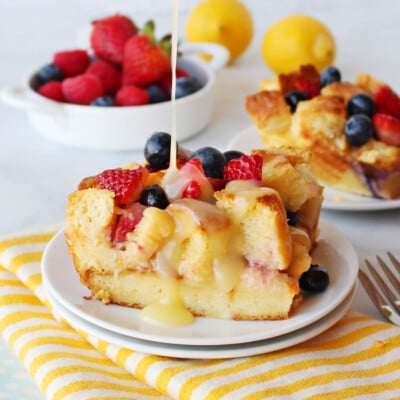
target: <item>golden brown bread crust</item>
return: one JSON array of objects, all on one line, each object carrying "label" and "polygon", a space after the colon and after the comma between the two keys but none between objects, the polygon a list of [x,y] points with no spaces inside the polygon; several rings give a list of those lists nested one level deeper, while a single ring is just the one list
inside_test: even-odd
[{"label": "golden brown bread crust", "polygon": [[366,91],[348,82],[334,82],[329,85],[321,89],[321,94],[324,96],[336,96],[342,98],[346,105],[350,98],[354,95],[358,93],[364,93]]}]

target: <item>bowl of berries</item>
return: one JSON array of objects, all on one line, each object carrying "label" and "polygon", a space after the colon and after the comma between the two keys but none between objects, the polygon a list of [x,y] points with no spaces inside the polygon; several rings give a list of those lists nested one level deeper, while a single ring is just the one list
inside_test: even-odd
[{"label": "bowl of berries", "polygon": [[[90,49],[71,49],[54,52],[53,58],[30,74],[21,85],[4,87],[1,92],[1,99],[8,104],[25,110],[33,129],[49,139],[65,145],[89,149],[121,151],[143,148],[150,131],[171,131],[173,107],[175,108],[177,138],[183,140],[200,132],[208,125],[213,111],[216,72],[225,66],[229,57],[228,51],[224,47],[210,43],[179,43],[176,67],[173,72],[171,58],[171,34],[156,40],[154,33],[154,24],[151,20],[139,29],[132,19],[123,15],[117,14],[94,21],[90,30]],[[175,107],[171,100],[173,75],[175,75]],[[211,61],[207,62],[199,55],[205,53],[211,55]]]}]

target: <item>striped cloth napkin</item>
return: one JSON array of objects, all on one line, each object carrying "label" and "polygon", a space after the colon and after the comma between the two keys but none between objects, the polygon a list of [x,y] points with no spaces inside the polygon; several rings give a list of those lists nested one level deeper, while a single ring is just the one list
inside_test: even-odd
[{"label": "striped cloth napkin", "polygon": [[256,356],[222,360],[188,360],[156,356],[128,350],[100,340],[84,332],[75,330],[52,313],[50,305],[46,298],[42,285],[40,262],[44,248],[55,232],[54,227],[4,238],[0,242],[0,326],[4,339],[13,350],[35,381],[46,399],[58,400],[105,399],[111,400],[134,399],[252,399],[371,399],[400,399],[400,328],[374,320],[350,311],[334,326],[315,338],[290,348]]}]

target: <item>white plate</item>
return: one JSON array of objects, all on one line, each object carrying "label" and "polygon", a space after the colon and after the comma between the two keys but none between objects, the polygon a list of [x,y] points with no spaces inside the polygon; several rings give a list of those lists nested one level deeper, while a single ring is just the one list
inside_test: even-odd
[{"label": "white plate", "polygon": [[336,308],[346,297],[350,292],[357,278],[358,268],[358,262],[356,252],[346,237],[326,221],[321,221],[319,244],[313,253],[313,261],[327,268],[330,276],[330,284],[325,292],[315,295],[305,295],[303,304],[288,320],[274,321],[236,321],[197,317],[192,325],[181,327],[169,327],[143,322],[139,316],[140,310],[116,305],[105,305],[96,299],[88,300],[84,298],[90,294],[88,289],[80,283],[78,275],[74,269],[72,258],[68,255],[63,231],[59,232],[52,240],[46,248],[42,262],[43,285],[46,291],[64,307],[77,316],[107,330],[131,337],[150,341],[184,345],[226,345],[250,342],[267,339],[289,333],[304,327],[322,318]]},{"label": "white plate", "polygon": [[[400,208],[400,199],[390,200],[377,199],[364,196],[359,196],[341,191],[325,186],[324,195],[324,200],[322,205],[323,209],[349,211],[372,211],[389,209]],[[233,149],[242,151],[248,153],[254,149],[265,147],[260,139],[256,129],[254,126],[250,126],[234,137],[228,146],[228,149]]]},{"label": "white plate", "polygon": [[48,298],[54,309],[76,329],[80,329],[96,338],[129,350],[138,351],[154,355],[178,358],[197,359],[218,359],[244,357],[262,354],[286,348],[310,339],[325,331],[341,319],[350,307],[354,299],[357,288],[357,280],[354,286],[346,298],[333,311],[314,323],[306,327],[294,332],[274,338],[258,341],[240,344],[213,346],[205,346],[179,345],[155,342],[139,339],[113,332],[90,323],[81,318],[63,306],[50,294]]}]

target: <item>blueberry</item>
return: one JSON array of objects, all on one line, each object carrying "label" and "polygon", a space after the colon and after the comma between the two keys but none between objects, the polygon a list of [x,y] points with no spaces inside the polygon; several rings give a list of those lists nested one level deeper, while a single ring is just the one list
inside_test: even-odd
[{"label": "blueberry", "polygon": [[195,92],[200,89],[200,85],[199,83],[195,78],[191,77],[181,77],[176,80],[176,87],[175,98],[180,98],[191,94]]},{"label": "blueberry", "polygon": [[289,226],[297,226],[299,223],[299,216],[297,212],[287,211],[286,214]]},{"label": "blueberry", "polygon": [[309,96],[304,92],[299,90],[294,89],[289,91],[285,94],[285,100],[287,104],[288,104],[290,108],[292,113],[296,111],[297,106],[300,101],[308,100]]},{"label": "blueberry", "polygon": [[357,114],[350,117],[346,122],[344,130],[345,136],[347,141],[352,145],[357,146],[361,146],[365,144],[370,138],[374,136],[374,127],[372,121],[368,116],[361,114]]},{"label": "blueberry", "polygon": [[354,95],[349,99],[347,107],[348,115],[351,116],[357,114],[363,114],[369,116],[367,117],[372,117],[375,112],[375,103],[372,97],[365,93],[359,93]]},{"label": "blueberry", "polygon": [[169,202],[166,193],[160,185],[155,184],[145,187],[141,193],[139,201],[142,205],[164,209],[168,206]]},{"label": "blueberry", "polygon": [[116,105],[115,104],[114,99],[110,96],[104,96],[94,99],[90,104],[90,105],[95,106],[107,107]]},{"label": "blueberry", "polygon": [[151,85],[146,88],[146,89],[149,94],[150,98],[150,103],[156,103],[163,102],[169,100],[167,96],[161,88],[157,85]]},{"label": "blueberry", "polygon": [[63,79],[63,75],[60,69],[60,68],[53,64],[46,64],[39,69],[34,76],[31,83],[32,87],[36,90],[41,86],[46,83],[52,81],[62,81]]},{"label": "blueberry", "polygon": [[314,293],[318,293],[324,291],[328,286],[330,281],[328,272],[323,268],[318,265],[313,264],[310,269],[302,274],[299,280],[299,285],[302,290],[307,291]]},{"label": "blueberry", "polygon": [[192,153],[190,157],[191,159],[195,158],[199,158],[204,170],[206,176],[213,178],[223,178],[223,169],[226,164],[226,160],[223,154],[218,150],[212,147],[204,147],[199,149],[198,149]]},{"label": "blueberry", "polygon": [[328,66],[330,67],[327,67],[321,72],[320,77],[320,82],[321,88],[322,88],[334,82],[340,82],[341,80],[341,74],[338,68],[337,68],[333,66]]},{"label": "blueberry", "polygon": [[231,160],[239,158],[244,155],[244,153],[240,151],[234,150],[228,150],[230,151],[225,151],[223,154],[227,163]]},{"label": "blueberry", "polygon": [[147,141],[144,148],[144,156],[148,163],[153,167],[159,169],[163,169],[168,167],[170,159],[171,135],[165,132],[154,132]]}]

